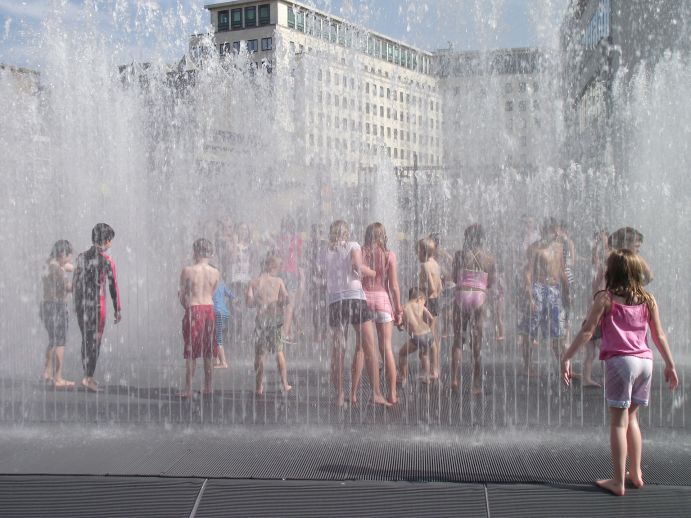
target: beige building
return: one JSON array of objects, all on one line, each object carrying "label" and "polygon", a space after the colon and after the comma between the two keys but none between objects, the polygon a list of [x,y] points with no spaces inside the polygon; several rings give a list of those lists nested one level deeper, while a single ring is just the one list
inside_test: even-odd
[{"label": "beige building", "polygon": [[[411,166],[415,163],[422,167],[442,165],[442,102],[433,68],[433,54],[365,29],[348,21],[311,8],[301,3],[282,0],[261,2],[233,1],[207,5],[214,30],[213,43],[220,56],[247,52],[255,64],[276,77],[276,84],[293,92],[283,92],[283,106],[277,107],[277,116],[286,131],[293,132],[306,165],[328,170],[332,177],[348,184],[366,182],[371,172],[383,167]],[[191,55],[199,54],[198,47],[205,36],[196,36],[191,40]]]},{"label": "beige building", "polygon": [[556,91],[555,70],[551,55],[535,48],[516,48],[483,52],[459,52],[452,49],[437,51],[435,67],[439,80],[439,87],[445,108],[443,129],[444,147],[443,159],[451,174],[466,176],[483,175],[496,175],[506,168],[528,171],[540,164],[556,164],[559,147],[559,116],[561,105]]}]

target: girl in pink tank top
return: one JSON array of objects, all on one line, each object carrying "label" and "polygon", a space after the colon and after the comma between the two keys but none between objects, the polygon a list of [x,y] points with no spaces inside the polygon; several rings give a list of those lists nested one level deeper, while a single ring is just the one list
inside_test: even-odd
[{"label": "girl in pink tank top", "polygon": [[[562,356],[561,371],[564,382],[568,385],[572,377],[570,361],[580,347],[590,341],[599,322],[601,327],[602,339],[600,359],[605,360],[605,395],[610,411],[610,440],[614,477],[596,481],[598,486],[616,495],[624,495],[626,477],[637,489],[644,485],[641,467],[642,441],[638,420],[638,406],[647,406],[649,398],[652,372],[652,352],[646,342],[646,332],[650,329],[653,340],[665,363],[664,376],[672,391],[678,384],[678,378],[670,349],[660,319],[657,305],[653,296],[642,287],[644,266],[641,259],[631,250],[621,249],[611,253],[607,260],[605,279],[606,290],[597,293],[583,326],[571,345]],[[627,455],[630,460],[630,474],[626,473]]]}]

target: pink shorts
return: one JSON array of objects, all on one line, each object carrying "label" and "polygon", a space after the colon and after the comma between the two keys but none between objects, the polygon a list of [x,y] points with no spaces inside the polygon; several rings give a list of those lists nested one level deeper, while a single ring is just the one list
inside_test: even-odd
[{"label": "pink shorts", "polygon": [[365,291],[368,307],[374,315],[374,323],[385,323],[393,321],[393,311],[388,292],[383,291]]},{"label": "pink shorts", "polygon": [[640,406],[648,406],[650,393],[653,363],[651,359],[640,358],[632,356],[616,356],[605,360],[605,394],[608,406],[623,409],[629,408],[632,402]]},{"label": "pink shorts", "polygon": [[464,312],[470,312],[479,309],[484,305],[487,296],[486,292],[478,290],[473,291],[469,290],[461,290],[457,292],[457,303]]}]

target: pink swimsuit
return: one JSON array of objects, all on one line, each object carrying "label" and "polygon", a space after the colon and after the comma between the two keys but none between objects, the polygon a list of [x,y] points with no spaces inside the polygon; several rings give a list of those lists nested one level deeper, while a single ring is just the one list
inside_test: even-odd
[{"label": "pink swimsuit", "polygon": [[486,293],[488,281],[488,273],[482,271],[466,270],[464,269],[461,273],[460,279],[456,279],[460,289],[456,295],[457,304],[461,307],[464,312],[468,312],[476,310],[482,307],[486,300],[487,295]]}]

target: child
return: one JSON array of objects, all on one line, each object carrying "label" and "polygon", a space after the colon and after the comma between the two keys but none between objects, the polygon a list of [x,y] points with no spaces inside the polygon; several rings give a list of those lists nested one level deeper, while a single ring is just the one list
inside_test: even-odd
[{"label": "child", "polygon": [[53,245],[42,280],[43,288],[43,301],[40,308],[40,315],[48,333],[49,339],[42,379],[47,382],[52,382],[55,388],[73,388],[75,383],[62,378],[63,360],[69,321],[68,315],[67,298],[72,288],[71,283],[66,274],[73,271],[71,260],[72,247],[68,240],[59,240]]},{"label": "child", "polygon": [[262,273],[256,278],[251,281],[246,292],[246,303],[248,307],[256,307],[257,311],[255,322],[255,369],[256,375],[255,392],[257,396],[263,396],[264,392],[263,384],[264,356],[267,352],[275,353],[278,368],[284,392],[287,394],[293,387],[287,383],[287,369],[283,350],[284,346],[282,338],[283,316],[284,308],[290,298],[283,281],[278,275],[281,264],[281,258],[270,254],[262,263]]},{"label": "child", "polygon": [[[638,406],[648,406],[652,373],[652,352],[647,345],[646,334],[649,327],[654,342],[665,363],[665,380],[673,391],[678,383],[678,378],[670,349],[661,323],[657,304],[653,296],[642,287],[644,268],[642,260],[633,252],[627,249],[613,251],[608,258],[605,279],[606,290],[597,293],[582,328],[562,358],[561,372],[564,382],[568,385],[572,377],[570,361],[580,347],[590,340],[599,321],[602,335],[600,359],[605,360],[606,378],[605,396],[610,410],[610,442],[615,478],[596,481],[598,486],[619,496],[624,495],[626,477],[637,489],[644,485],[641,467],[642,441],[638,420]],[[625,473],[627,454],[630,461],[630,473]]]},{"label": "child", "polygon": [[115,235],[114,230],[108,225],[104,223],[98,223],[92,230],[92,247],[78,256],[73,279],[75,310],[82,337],[82,345],[81,352],[85,375],[81,382],[83,387],[92,392],[100,391],[94,376],[105,326],[106,312],[106,282],[107,282],[114,309],[114,319],[115,325],[121,321],[121,309],[115,263],[105,252],[110,248]]},{"label": "child", "polygon": [[204,357],[204,375],[203,394],[212,394],[212,358],[214,345],[215,327],[215,319],[213,299],[213,295],[217,288],[220,280],[220,272],[208,263],[213,254],[213,244],[206,239],[202,238],[196,240],[193,244],[193,255],[194,265],[183,268],[180,278],[179,294],[179,300],[185,311],[182,323],[182,330],[184,345],[184,357],[186,365],[185,390],[178,393],[178,397],[187,398],[192,397],[192,382],[196,366],[196,359]]},{"label": "child", "polygon": [[435,380],[439,378],[440,358],[436,325],[436,321],[440,311],[439,298],[442,292],[442,288],[441,269],[434,257],[436,247],[432,238],[428,237],[420,240],[417,247],[418,257],[420,262],[419,281],[418,287],[426,297],[426,306],[433,317],[433,321],[431,327],[434,338],[433,343],[430,348],[430,379]]},{"label": "child", "polygon": [[402,327],[410,334],[410,340],[399,350],[399,368],[401,385],[406,386],[408,377],[407,358],[409,354],[419,351],[420,366],[422,373],[419,378],[423,383],[427,383],[430,377],[429,360],[428,353],[434,341],[430,325],[434,322],[434,318],[425,305],[426,298],[423,292],[418,288],[412,287],[409,291],[408,302],[403,306]]},{"label": "child", "polygon": [[214,352],[214,368],[220,368],[227,369],[229,365],[226,359],[223,345],[225,336],[227,335],[229,318],[230,314],[228,306],[226,304],[226,298],[231,301],[235,299],[235,296],[231,290],[229,290],[221,278],[217,287],[213,295],[213,299],[215,322],[215,332],[216,344]]},{"label": "child", "polygon": [[453,391],[458,391],[460,386],[459,379],[462,348],[465,339],[468,323],[472,320],[470,332],[470,346],[473,358],[472,395],[482,395],[482,387],[481,349],[482,345],[484,320],[486,309],[485,304],[488,292],[493,287],[495,280],[495,259],[484,247],[485,234],[483,228],[480,224],[473,224],[465,229],[463,249],[456,252],[453,265],[453,274],[456,281],[456,299],[454,307],[454,339],[452,353],[452,377],[451,387]]},{"label": "child", "polygon": [[[367,305],[366,297],[360,279],[363,274],[375,278],[376,272],[363,264],[361,250],[359,244],[353,241],[349,241],[350,233],[347,223],[338,219],[331,224],[329,232],[329,244],[323,260],[327,276],[327,293],[329,305],[329,324],[331,328],[333,343],[331,361],[331,372],[332,382],[337,394],[337,403],[340,408],[344,405],[343,368],[347,336],[346,333],[349,322],[360,337],[359,345],[362,349],[373,391],[373,403],[385,406],[392,406],[381,394],[378,364],[374,349],[374,327],[372,322],[373,316]],[[358,368],[353,368],[351,372],[351,403],[354,404],[358,401],[356,392]],[[358,358],[357,350],[354,359]]]}]

